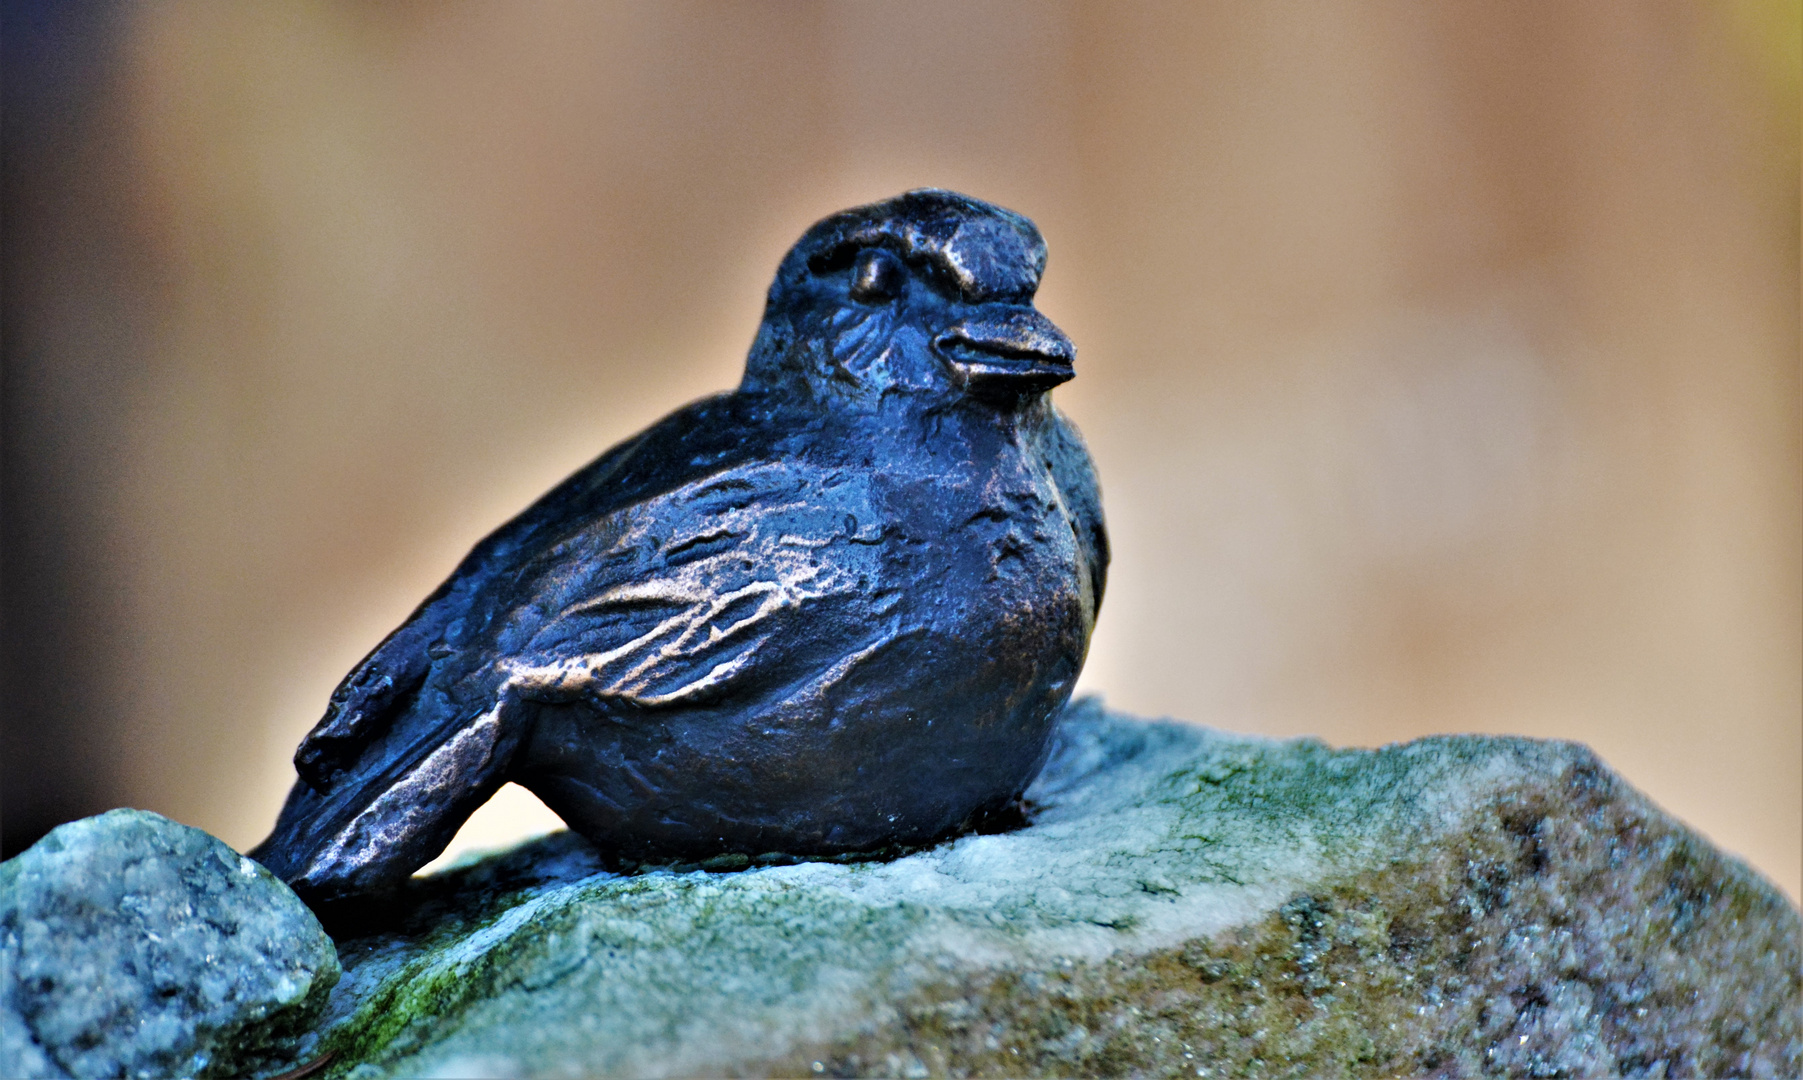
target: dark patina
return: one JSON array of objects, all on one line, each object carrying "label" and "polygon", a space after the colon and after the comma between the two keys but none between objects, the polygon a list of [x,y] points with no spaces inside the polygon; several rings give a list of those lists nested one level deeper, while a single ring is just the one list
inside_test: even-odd
[{"label": "dark patina", "polygon": [[462,822],[505,781],[524,785],[603,851],[631,861],[774,853],[821,857],[926,843],[964,830],[1013,804],[1044,762],[1053,722],[1073,690],[1103,591],[1108,548],[1092,464],[1075,430],[1053,409],[1046,391],[1072,377],[1073,345],[1032,303],[1046,257],[1042,238],[1028,219],[963,195],[926,189],[829,217],[809,230],[781,263],[739,390],[693,403],[603,455],[476,546],[454,574],[344,680],[294,758],[299,775],[271,836],[252,854],[316,904],[395,885],[443,850]]}]

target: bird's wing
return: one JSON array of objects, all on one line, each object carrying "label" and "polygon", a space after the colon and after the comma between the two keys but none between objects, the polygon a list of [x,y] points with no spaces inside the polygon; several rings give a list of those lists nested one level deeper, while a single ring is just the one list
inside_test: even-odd
[{"label": "bird's wing", "polygon": [[325,903],[398,882],[440,852],[468,815],[502,783],[538,703],[585,700],[603,709],[641,714],[808,679],[823,649],[842,656],[842,639],[881,633],[879,623],[832,617],[835,603],[866,595],[878,572],[875,544],[881,539],[867,472],[834,470],[780,457],[733,464],[611,512],[544,525],[534,546],[493,572],[427,649],[430,662],[418,685],[327,786],[296,783],[270,837],[251,854],[308,897]]},{"label": "bird's wing", "polygon": [[720,438],[732,428],[730,394],[697,401],[599,457],[478,543],[451,575],[405,621],[351,670],[333,693],[324,716],[297,748],[294,760],[298,775],[310,786],[324,793],[370,743],[384,735],[396,717],[406,711],[434,666],[434,653],[443,649],[447,633],[484,603],[498,580],[506,580],[570,520],[601,516],[658,488],[675,486],[733,449]]},{"label": "bird's wing", "polygon": [[[624,705],[643,710],[681,707],[793,674],[788,660],[837,621],[821,617],[840,603],[864,595],[878,575],[874,546],[882,536],[866,472],[816,467],[802,460],[750,462],[718,472],[624,511],[602,529],[568,538],[548,552],[538,591],[519,624],[530,633],[517,653],[502,661],[511,689],[535,700],[584,700],[601,707]],[[829,651],[839,643],[816,642]]]}]

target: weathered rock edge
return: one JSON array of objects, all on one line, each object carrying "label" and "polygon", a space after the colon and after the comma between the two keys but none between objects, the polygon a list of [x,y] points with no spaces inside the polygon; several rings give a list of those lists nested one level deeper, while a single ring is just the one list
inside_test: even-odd
[{"label": "weathered rock edge", "polygon": [[1662,813],[1578,745],[1513,738],[1443,736],[1375,750],[1334,751],[1314,740],[1277,742],[1115,716],[1082,702],[1068,713],[1053,760],[1029,794],[1038,807],[1032,827],[1005,835],[971,836],[890,862],[609,875],[580,842],[562,833],[415,884],[400,931],[338,943],[346,971],[313,1054],[333,1053],[329,1075],[1187,1075],[1797,1075],[1803,1067],[1803,920],[1772,886]]}]

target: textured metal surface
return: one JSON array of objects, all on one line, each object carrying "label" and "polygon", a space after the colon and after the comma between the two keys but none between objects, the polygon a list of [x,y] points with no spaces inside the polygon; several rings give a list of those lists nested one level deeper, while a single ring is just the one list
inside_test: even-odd
[{"label": "textured metal surface", "polygon": [[1014,802],[1043,763],[1052,723],[1077,679],[1103,589],[1108,550],[1093,469],[1080,439],[1045,394],[1074,373],[1072,343],[1031,305],[1046,255],[1036,228],[1021,216],[954,193],[924,190],[827,218],[809,230],[781,264],[739,390],[693,403],[600,457],[479,544],[453,575],[346,678],[294,758],[300,776],[271,835],[253,854],[312,901],[331,901],[396,883],[440,852],[469,814],[509,779],[527,787],[604,852],[630,859],[689,858],[731,853],[842,854],[926,842],[957,832]]}]

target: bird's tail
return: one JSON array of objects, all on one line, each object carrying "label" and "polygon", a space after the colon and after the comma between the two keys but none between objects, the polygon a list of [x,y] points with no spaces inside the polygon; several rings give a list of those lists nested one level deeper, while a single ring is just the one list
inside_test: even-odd
[{"label": "bird's tail", "polygon": [[508,764],[520,739],[519,707],[505,695],[485,713],[434,717],[418,705],[395,718],[393,726],[322,790],[302,779],[293,786],[271,835],[249,853],[317,908],[390,889],[442,852],[463,822],[505,781]]}]

